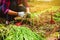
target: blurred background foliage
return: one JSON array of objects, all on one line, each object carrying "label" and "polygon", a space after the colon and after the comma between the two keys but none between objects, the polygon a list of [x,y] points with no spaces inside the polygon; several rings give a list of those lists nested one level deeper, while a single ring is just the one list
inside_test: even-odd
[{"label": "blurred background foliage", "polygon": [[60,0],[28,0],[29,5],[30,7],[30,11],[33,12],[42,11],[48,8],[51,8],[53,6],[60,6]]}]

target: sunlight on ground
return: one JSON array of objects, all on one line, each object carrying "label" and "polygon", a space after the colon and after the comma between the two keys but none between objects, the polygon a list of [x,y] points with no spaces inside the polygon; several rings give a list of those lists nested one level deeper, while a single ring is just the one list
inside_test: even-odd
[{"label": "sunlight on ground", "polygon": [[46,0],[44,2],[43,0],[41,1],[37,0],[39,1],[33,1],[35,2],[31,1],[33,2],[29,2],[30,10],[31,12],[35,12],[39,11],[37,12],[41,11],[46,10],[44,9],[51,8],[53,6],[60,6],[60,1],[59,0],[55,1],[57,0],[54,0],[50,2],[46,2]]}]

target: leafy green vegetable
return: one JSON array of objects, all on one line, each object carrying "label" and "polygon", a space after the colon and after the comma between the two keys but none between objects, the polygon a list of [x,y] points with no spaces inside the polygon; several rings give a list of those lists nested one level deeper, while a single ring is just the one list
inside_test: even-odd
[{"label": "leafy green vegetable", "polygon": [[43,37],[42,37],[35,33],[30,30],[29,28],[23,27],[12,26],[12,27],[7,35],[6,39],[4,40],[44,40]]},{"label": "leafy green vegetable", "polygon": [[58,22],[60,22],[60,12],[56,12],[54,16],[54,20]]}]

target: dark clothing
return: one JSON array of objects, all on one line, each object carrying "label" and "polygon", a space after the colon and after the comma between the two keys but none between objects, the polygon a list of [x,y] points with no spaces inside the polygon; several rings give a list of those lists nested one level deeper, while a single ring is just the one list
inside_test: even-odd
[{"label": "dark clothing", "polygon": [[[0,0],[0,10],[1,10],[5,13],[7,13],[8,12],[10,8],[8,8],[12,5],[13,5],[14,2],[14,5],[20,3],[18,4],[22,4],[23,3],[25,7],[28,7],[27,0]],[[14,8],[15,8],[15,7],[14,6]]]},{"label": "dark clothing", "polygon": [[[4,2],[1,0],[0,4],[0,17],[5,18],[7,18],[5,19],[10,21],[15,19],[14,18],[15,16],[8,15],[7,13],[9,10],[10,9],[17,12],[25,11],[26,10],[25,7],[21,7],[23,6],[19,7],[17,1],[18,0],[3,0],[6,2]],[[4,6],[1,7],[2,4]],[[22,2],[22,0],[21,0],[21,4]],[[26,6],[27,6],[27,5],[26,4]]]}]

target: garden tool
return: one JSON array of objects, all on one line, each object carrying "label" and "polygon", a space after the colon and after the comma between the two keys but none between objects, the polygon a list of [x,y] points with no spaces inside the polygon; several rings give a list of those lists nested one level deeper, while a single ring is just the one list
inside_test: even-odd
[{"label": "garden tool", "polygon": [[50,24],[55,24],[55,22],[53,18],[53,12],[51,12],[51,17]]}]

